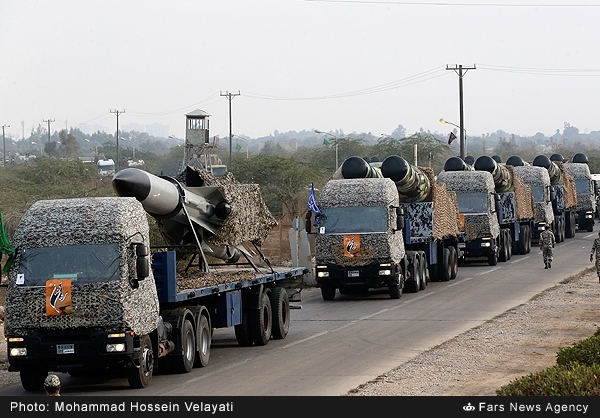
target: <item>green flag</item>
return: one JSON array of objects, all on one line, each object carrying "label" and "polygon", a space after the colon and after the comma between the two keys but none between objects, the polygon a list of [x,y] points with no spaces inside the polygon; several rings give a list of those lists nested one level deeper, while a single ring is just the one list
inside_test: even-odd
[{"label": "green flag", "polygon": [[238,153],[241,149],[241,148],[240,144],[237,144],[236,146],[236,150]]},{"label": "green flag", "polygon": [[323,141],[323,145],[325,146],[329,146],[330,144],[329,140],[328,142],[327,139],[324,139]]}]

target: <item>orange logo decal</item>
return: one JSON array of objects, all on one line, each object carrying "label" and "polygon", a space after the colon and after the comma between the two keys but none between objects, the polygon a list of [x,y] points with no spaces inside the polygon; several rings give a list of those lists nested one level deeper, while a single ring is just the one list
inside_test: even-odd
[{"label": "orange logo decal", "polygon": [[46,315],[53,316],[68,314],[72,312],[71,289],[71,279],[51,279],[46,282]]},{"label": "orange logo decal", "polygon": [[357,257],[360,253],[360,235],[348,235],[344,237],[344,256],[351,258]]}]

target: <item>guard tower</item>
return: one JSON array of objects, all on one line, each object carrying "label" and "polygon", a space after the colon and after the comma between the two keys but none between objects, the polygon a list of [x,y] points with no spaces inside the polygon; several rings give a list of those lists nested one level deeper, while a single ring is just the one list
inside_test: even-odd
[{"label": "guard tower", "polygon": [[196,109],[190,113],[186,114],[186,132],[184,156],[181,169],[182,173],[186,168],[186,166],[212,171],[212,166],[222,164],[217,155],[212,153],[213,149],[218,147],[218,136],[213,137],[211,142],[209,135],[209,119],[210,115],[200,109]]}]

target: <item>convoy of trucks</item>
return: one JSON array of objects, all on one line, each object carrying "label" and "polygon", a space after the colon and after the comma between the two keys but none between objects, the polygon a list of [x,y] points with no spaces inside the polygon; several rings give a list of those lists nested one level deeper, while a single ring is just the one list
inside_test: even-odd
[{"label": "convoy of trucks", "polygon": [[[576,201],[577,225],[579,230],[586,230],[588,233],[593,231],[595,213],[596,211],[596,197],[598,191],[589,169],[587,155],[580,153],[574,155],[570,162],[564,163],[564,169],[573,179],[575,183],[577,197]],[[562,157],[556,155],[557,159]]]},{"label": "convoy of trucks", "polygon": [[[9,274],[5,311],[5,330],[10,371],[19,372],[23,388],[28,391],[39,391],[49,370],[77,375],[115,369],[125,370],[130,387],[137,388],[147,387],[156,371],[184,373],[208,364],[213,328],[233,327],[239,346],[266,345],[270,339],[285,339],[290,327],[290,302],[299,302],[306,268],[272,267],[266,259],[255,260],[259,245],[276,222],[263,202],[257,185],[241,185],[229,177],[220,177],[218,182],[208,173],[187,168],[184,182],[170,177],[158,177],[136,168],[119,170],[113,178],[113,187],[118,197],[61,199],[35,202],[24,214],[14,234],[15,257]],[[157,248],[150,241],[149,216],[156,221],[164,239]]]},{"label": "convoy of trucks", "polygon": [[[382,162],[370,163],[359,157],[351,157],[345,160],[338,171],[324,187],[319,200],[315,223],[315,268],[316,284],[321,290],[323,300],[334,300],[337,289],[342,294],[360,292],[387,286],[391,298],[399,298],[404,290],[415,292],[424,290],[429,280],[447,281],[456,277],[458,265],[459,220],[455,195],[436,183],[431,169],[411,165],[400,156],[389,156]],[[308,212],[306,230],[312,231],[312,213]]]}]

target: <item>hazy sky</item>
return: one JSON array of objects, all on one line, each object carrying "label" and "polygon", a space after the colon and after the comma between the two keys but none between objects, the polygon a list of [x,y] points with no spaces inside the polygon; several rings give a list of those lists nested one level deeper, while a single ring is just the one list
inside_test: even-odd
[{"label": "hazy sky", "polygon": [[109,131],[116,129],[116,116],[111,110],[126,111],[119,116],[120,128],[129,123],[169,125],[169,134],[184,137],[186,113],[200,108],[210,114],[210,135],[229,136],[229,100],[224,95],[228,92],[236,94],[231,101],[233,133],[255,137],[291,130],[318,130],[388,134],[402,124],[410,134],[422,129],[446,134],[454,127],[440,124],[440,117],[459,125],[459,77],[453,67],[477,67],[464,73],[464,125],[468,135],[479,135],[500,129],[517,135],[553,134],[567,122],[585,132],[600,130],[600,1],[521,1],[511,0],[445,1],[171,0],[167,1],[139,0],[0,0],[0,125],[8,125],[6,133],[21,139],[23,121],[27,138],[31,129],[53,118],[52,132],[82,123],[105,125]]}]

